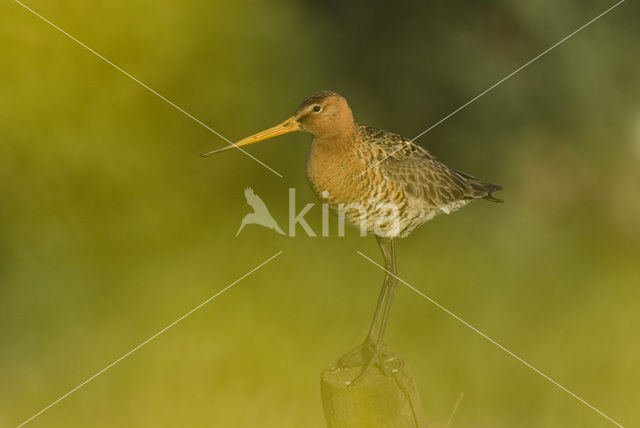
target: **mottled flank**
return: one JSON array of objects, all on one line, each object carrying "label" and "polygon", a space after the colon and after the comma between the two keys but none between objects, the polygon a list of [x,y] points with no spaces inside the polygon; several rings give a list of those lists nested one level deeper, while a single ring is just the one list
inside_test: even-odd
[{"label": "mottled flank", "polygon": [[[311,132],[314,136],[307,163],[307,175],[312,187],[320,198],[327,203],[334,212],[345,217],[350,223],[376,235],[390,237],[404,237],[421,224],[441,213],[449,214],[475,199],[485,199],[495,202],[502,202],[493,196],[493,192],[501,189],[500,185],[484,182],[464,173],[451,169],[439,161],[426,150],[400,135],[354,123],[351,111],[343,97],[332,92],[321,92],[309,98],[301,105],[296,114],[302,129]],[[315,115],[310,110],[319,105],[322,110]]]},{"label": "mottled flank", "polygon": [[382,161],[379,165],[386,178],[400,184],[408,195],[422,199],[435,208],[441,208],[463,201],[482,198],[497,202],[503,202],[492,196],[493,192],[502,189],[501,185],[483,182],[467,174],[451,169],[439,161],[425,149],[417,145],[410,140],[396,134],[364,125],[357,125],[357,131],[362,141],[368,145],[379,147],[385,155],[380,159],[376,159],[377,162]]}]

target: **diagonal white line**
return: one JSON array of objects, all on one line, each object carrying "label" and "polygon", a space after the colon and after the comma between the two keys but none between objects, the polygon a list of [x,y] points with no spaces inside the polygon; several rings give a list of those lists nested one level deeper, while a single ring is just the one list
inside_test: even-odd
[{"label": "diagonal white line", "polygon": [[602,416],[619,427],[624,428],[621,424],[617,422],[610,417],[556,381],[508,349],[449,310],[411,285],[388,270],[361,252],[355,251],[360,255],[387,273],[395,278],[433,304],[475,332],[529,368],[567,393]]},{"label": "diagonal white line", "polygon": [[115,365],[154,339],[159,336],[178,323],[214,299],[219,296],[245,278],[265,265],[284,252],[280,251],[275,254],[224,288],[220,291],[189,311],[185,314],[153,335],[101,370],[93,375],[77,386],[20,424],[16,428],[20,428],[58,403]]},{"label": "diagonal white line", "polygon": [[378,161],[357,176],[362,175],[402,149],[452,116],[492,90],[496,87],[522,70],[573,36],[605,15],[624,2],[626,0],[621,0],[582,26],[533,58],[491,86],[487,89],[468,101],[464,104],[456,109],[404,144],[379,161]]},{"label": "diagonal white line", "polygon": [[464,392],[461,392],[454,406],[454,408],[450,415],[446,425],[445,424],[445,428],[449,428],[454,416],[455,415],[460,404],[464,396]]},{"label": "diagonal white line", "polygon": [[283,178],[283,176],[260,160],[236,145],[218,132],[159,93],[147,85],[88,46],[27,6],[18,0],[13,0],[18,4],[66,36],[92,53],[96,56],[116,69],[170,105],[197,123],[235,147],[254,160],[281,178]]}]

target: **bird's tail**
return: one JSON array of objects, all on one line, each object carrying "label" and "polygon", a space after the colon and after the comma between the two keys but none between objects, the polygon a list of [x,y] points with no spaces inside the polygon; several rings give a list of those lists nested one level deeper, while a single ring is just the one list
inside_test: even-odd
[{"label": "bird's tail", "polygon": [[500,185],[486,182],[482,182],[482,183],[487,193],[487,195],[483,198],[489,201],[498,203],[502,203],[505,202],[501,199],[497,198],[493,196],[493,192],[497,191],[502,190],[502,186]]},{"label": "bird's tail", "polygon": [[492,202],[503,203],[504,201],[500,199],[493,196],[493,192],[498,191],[503,189],[501,185],[481,181],[472,176],[456,170],[452,170],[456,173],[465,178],[472,187],[474,191],[473,199],[482,198]]}]

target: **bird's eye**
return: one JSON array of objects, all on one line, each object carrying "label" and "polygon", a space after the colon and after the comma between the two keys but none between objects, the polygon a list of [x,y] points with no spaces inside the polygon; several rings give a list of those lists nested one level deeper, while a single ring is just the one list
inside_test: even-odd
[{"label": "bird's eye", "polygon": [[312,109],[313,112],[316,113],[320,112],[322,109],[323,108],[319,105],[315,105]]}]

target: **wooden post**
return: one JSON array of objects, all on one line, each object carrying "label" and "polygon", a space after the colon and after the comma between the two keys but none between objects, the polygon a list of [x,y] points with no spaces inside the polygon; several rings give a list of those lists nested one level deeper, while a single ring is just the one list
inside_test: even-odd
[{"label": "wooden post", "polygon": [[349,385],[363,370],[362,364],[351,367],[341,367],[337,364],[324,370],[321,375],[321,392],[325,417],[329,428],[426,428],[426,418],[413,376],[401,356],[385,351],[384,354],[385,374],[376,366],[371,367],[363,377],[354,385]]}]

